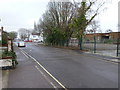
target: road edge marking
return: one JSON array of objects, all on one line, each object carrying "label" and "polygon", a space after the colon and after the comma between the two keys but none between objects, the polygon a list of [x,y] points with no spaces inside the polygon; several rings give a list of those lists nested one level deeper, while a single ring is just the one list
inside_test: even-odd
[{"label": "road edge marking", "polygon": [[59,84],[63,89],[68,90],[65,86],[52,75],[48,70],[44,67],[33,57],[27,53],[23,50],[21,48],[21,52],[22,51],[31,58],[44,70],[47,74]]},{"label": "road edge marking", "polygon": [[57,88],[56,85],[53,84],[48,78],[38,67],[39,66],[35,66],[35,67],[42,75],[54,88]]},{"label": "road edge marking", "polygon": [[30,58],[24,53],[21,49],[22,55],[23,53],[25,57]]}]

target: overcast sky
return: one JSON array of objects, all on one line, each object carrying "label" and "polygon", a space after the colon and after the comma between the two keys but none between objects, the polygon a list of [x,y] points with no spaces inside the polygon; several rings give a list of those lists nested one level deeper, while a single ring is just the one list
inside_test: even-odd
[{"label": "overcast sky", "polygon": [[[0,20],[1,18],[0,26],[4,26],[6,32],[7,31],[16,31],[20,28],[34,29],[33,28],[35,20],[37,23],[39,19],[45,11],[47,7],[48,1],[50,0],[0,0]],[[119,30],[117,29],[118,19],[118,1],[120,1],[120,0],[113,0],[112,2],[106,5],[109,8],[100,14],[97,18],[100,21],[101,29],[104,33],[106,29],[112,29],[114,32]]]}]

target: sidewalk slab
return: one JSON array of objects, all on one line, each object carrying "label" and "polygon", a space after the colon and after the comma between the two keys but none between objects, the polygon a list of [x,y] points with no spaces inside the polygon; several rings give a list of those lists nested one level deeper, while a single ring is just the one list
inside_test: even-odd
[{"label": "sidewalk slab", "polygon": [[2,88],[7,88],[8,84],[9,71],[10,70],[2,70]]},{"label": "sidewalk slab", "polygon": [[2,70],[0,68],[0,90],[2,89]]}]

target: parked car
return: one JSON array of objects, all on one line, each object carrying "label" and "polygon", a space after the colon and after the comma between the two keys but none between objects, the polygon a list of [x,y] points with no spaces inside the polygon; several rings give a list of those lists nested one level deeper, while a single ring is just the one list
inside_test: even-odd
[{"label": "parked car", "polygon": [[34,43],[38,43],[38,40],[33,40]]},{"label": "parked car", "polygon": [[19,41],[18,43],[18,47],[25,47],[26,45],[24,41]]},{"label": "parked car", "polygon": [[23,40],[26,42],[32,42],[32,40]]}]

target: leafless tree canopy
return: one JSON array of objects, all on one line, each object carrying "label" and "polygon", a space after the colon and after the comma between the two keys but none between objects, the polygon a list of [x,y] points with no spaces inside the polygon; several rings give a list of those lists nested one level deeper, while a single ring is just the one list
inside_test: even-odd
[{"label": "leafless tree canopy", "polygon": [[[70,2],[59,2],[61,1],[55,2],[57,1],[51,0],[53,1],[48,3],[48,7],[47,11],[43,14],[43,16],[40,20],[38,26],[40,30],[43,30],[45,37],[51,36],[49,38],[62,38],[61,40],[63,39],[63,36],[66,44],[72,36],[74,34],[79,39],[81,35],[83,35],[86,30],[87,27],[93,23],[93,21],[98,14],[105,9],[103,6],[105,3],[105,1],[95,0],[82,0],[78,2],[77,2],[74,0]],[[94,33],[96,29],[95,26],[95,21],[94,23]],[[50,40],[55,42],[59,40],[56,39],[56,41],[54,40]],[[60,37],[61,35],[62,37]],[[96,26],[97,28],[97,25]]]},{"label": "leafless tree canopy", "polygon": [[24,40],[27,38],[29,38],[31,31],[27,29],[23,28],[21,28],[21,30],[20,28],[18,32],[20,37],[20,38]]}]

